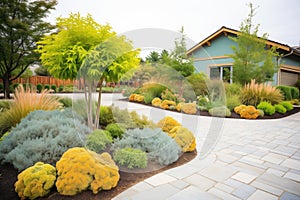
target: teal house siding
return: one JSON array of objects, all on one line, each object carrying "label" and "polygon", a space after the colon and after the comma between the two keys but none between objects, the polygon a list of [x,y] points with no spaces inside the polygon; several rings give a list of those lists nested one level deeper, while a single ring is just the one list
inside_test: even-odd
[{"label": "teal house siding", "polygon": [[[233,64],[234,60],[229,56],[233,53],[232,46],[238,45],[229,37],[236,37],[240,32],[226,27],[222,27],[214,33],[203,40],[187,51],[187,55],[193,59],[196,72],[202,72],[206,74],[209,78],[214,79],[221,79],[227,82],[232,83],[232,74],[234,70]],[[266,40],[266,47],[275,46],[277,47],[277,51],[280,53],[281,57],[274,57],[274,61],[278,68],[278,72],[274,74],[272,85],[294,85],[300,78],[300,47],[293,48],[283,44],[269,40]]]}]

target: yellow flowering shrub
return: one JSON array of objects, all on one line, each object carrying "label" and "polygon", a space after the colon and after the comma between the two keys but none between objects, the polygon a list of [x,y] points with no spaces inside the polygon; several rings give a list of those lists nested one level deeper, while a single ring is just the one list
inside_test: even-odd
[{"label": "yellow flowering shrub", "polygon": [[169,100],[163,100],[160,106],[160,108],[167,109],[169,109],[170,106],[176,106],[176,102]]},{"label": "yellow flowering shrub", "polygon": [[134,101],[135,99],[136,94],[131,94],[129,97],[129,101]]},{"label": "yellow flowering shrub", "polygon": [[85,190],[90,189],[95,195],[101,190],[109,190],[116,187],[120,177],[118,168],[108,153],[102,153],[101,155],[89,150],[82,148],[76,147],[70,149],[64,153],[60,160],[56,163],[57,171],[58,176],[56,184],[57,190],[60,194],[72,196],[77,194]]},{"label": "yellow flowering shrub", "polygon": [[168,131],[168,135],[172,137],[181,148],[183,152],[190,152],[195,150],[196,146],[196,141],[194,136],[192,132],[190,132],[187,128],[180,126],[175,126],[169,133]]},{"label": "yellow flowering shrub", "polygon": [[159,121],[157,125],[159,125],[157,126],[163,130],[163,131],[168,133],[172,129],[176,126],[181,126],[181,124],[171,117],[167,116],[166,117]]},{"label": "yellow flowering shrub", "polygon": [[177,104],[176,109],[179,113],[181,110],[181,108],[184,103],[182,102],[181,102]]},{"label": "yellow flowering shrub", "polygon": [[241,111],[247,107],[246,105],[242,105],[235,107],[234,110],[235,113],[240,114]]},{"label": "yellow flowering shrub", "polygon": [[181,111],[187,114],[196,114],[197,112],[197,107],[196,103],[183,103],[181,106]]},{"label": "yellow flowering shrub", "polygon": [[256,119],[259,115],[259,111],[253,106],[246,106],[246,108],[242,109],[240,112],[240,114],[241,118],[250,119]]},{"label": "yellow flowering shrub", "polygon": [[157,97],[153,99],[151,103],[153,105],[151,106],[159,107],[160,107],[160,106],[162,102],[163,101],[159,98]]},{"label": "yellow flowering shrub", "polygon": [[142,102],[144,101],[144,96],[143,95],[135,94],[131,94],[129,97],[129,101]]},{"label": "yellow flowering shrub", "polygon": [[50,191],[54,184],[56,179],[56,168],[49,164],[45,164],[42,162],[37,162],[35,165],[28,168],[23,171],[18,175],[18,179],[16,183],[15,184],[15,190],[18,194],[18,196],[22,199],[27,199],[25,198],[33,199],[47,195]]}]

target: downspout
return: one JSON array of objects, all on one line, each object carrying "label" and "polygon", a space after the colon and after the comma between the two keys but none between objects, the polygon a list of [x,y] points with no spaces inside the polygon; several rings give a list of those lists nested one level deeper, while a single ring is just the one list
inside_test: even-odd
[{"label": "downspout", "polygon": [[292,55],[294,53],[294,49],[292,48],[291,47],[291,52],[289,52],[289,53],[282,56],[278,56],[277,59],[278,72],[277,75],[278,73],[277,78],[277,85],[280,85],[281,83],[281,76],[280,63],[281,59],[288,56]]}]

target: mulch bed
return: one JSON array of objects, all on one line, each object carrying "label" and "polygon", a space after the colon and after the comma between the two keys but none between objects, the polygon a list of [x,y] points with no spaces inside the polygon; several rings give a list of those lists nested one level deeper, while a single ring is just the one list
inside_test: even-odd
[{"label": "mulch bed", "polygon": [[[117,187],[111,190],[107,191],[100,191],[96,196],[90,191],[85,191],[75,196],[63,196],[58,193],[54,188],[48,196],[43,198],[39,198],[44,200],[48,199],[55,200],[100,200],[98,199],[105,200],[109,200],[111,199],[128,188],[156,174],[161,172],[184,164],[190,161],[197,156],[197,151],[192,151],[194,152],[185,153],[174,163],[158,170],[144,173],[132,173],[120,171],[120,179]],[[3,200],[16,200],[20,199],[17,194],[14,190],[14,184],[17,180],[18,171],[11,165],[6,164],[0,166],[0,199]]]}]

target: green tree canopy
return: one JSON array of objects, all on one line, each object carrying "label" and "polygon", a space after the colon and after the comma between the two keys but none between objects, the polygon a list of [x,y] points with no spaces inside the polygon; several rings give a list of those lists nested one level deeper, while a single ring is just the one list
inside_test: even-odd
[{"label": "green tree canopy", "polygon": [[236,37],[229,37],[236,42],[237,46],[231,46],[235,54],[231,55],[234,60],[233,67],[233,81],[241,84],[250,83],[252,78],[256,80],[256,81],[260,83],[272,80],[273,76],[276,71],[276,64],[274,61],[274,57],[279,55],[278,54],[275,47],[267,48],[266,44],[267,34],[265,33],[262,37],[258,38],[258,31],[259,25],[254,27],[252,20],[255,14],[254,13],[256,9],[254,9],[252,4],[249,4],[250,12],[247,18],[241,23],[240,30],[241,34]]},{"label": "green tree canopy", "polygon": [[44,19],[57,3],[55,0],[0,0],[0,78],[3,79],[4,87],[4,98],[10,98],[9,87],[11,81],[19,77],[24,72],[25,72],[29,65],[33,64],[39,57],[38,53],[34,51],[36,47],[36,42],[46,33],[50,31],[53,27],[50,23],[45,22]]},{"label": "green tree canopy", "polygon": [[86,17],[82,17],[79,13],[71,13],[68,18],[57,18],[57,32],[46,36],[39,41],[37,50],[41,55],[41,64],[47,67],[50,74],[57,78],[64,79],[76,79],[80,67],[85,58],[89,51],[93,50],[96,46],[108,38],[116,35],[116,34],[109,25],[101,25],[94,21],[91,15],[87,15]]}]

